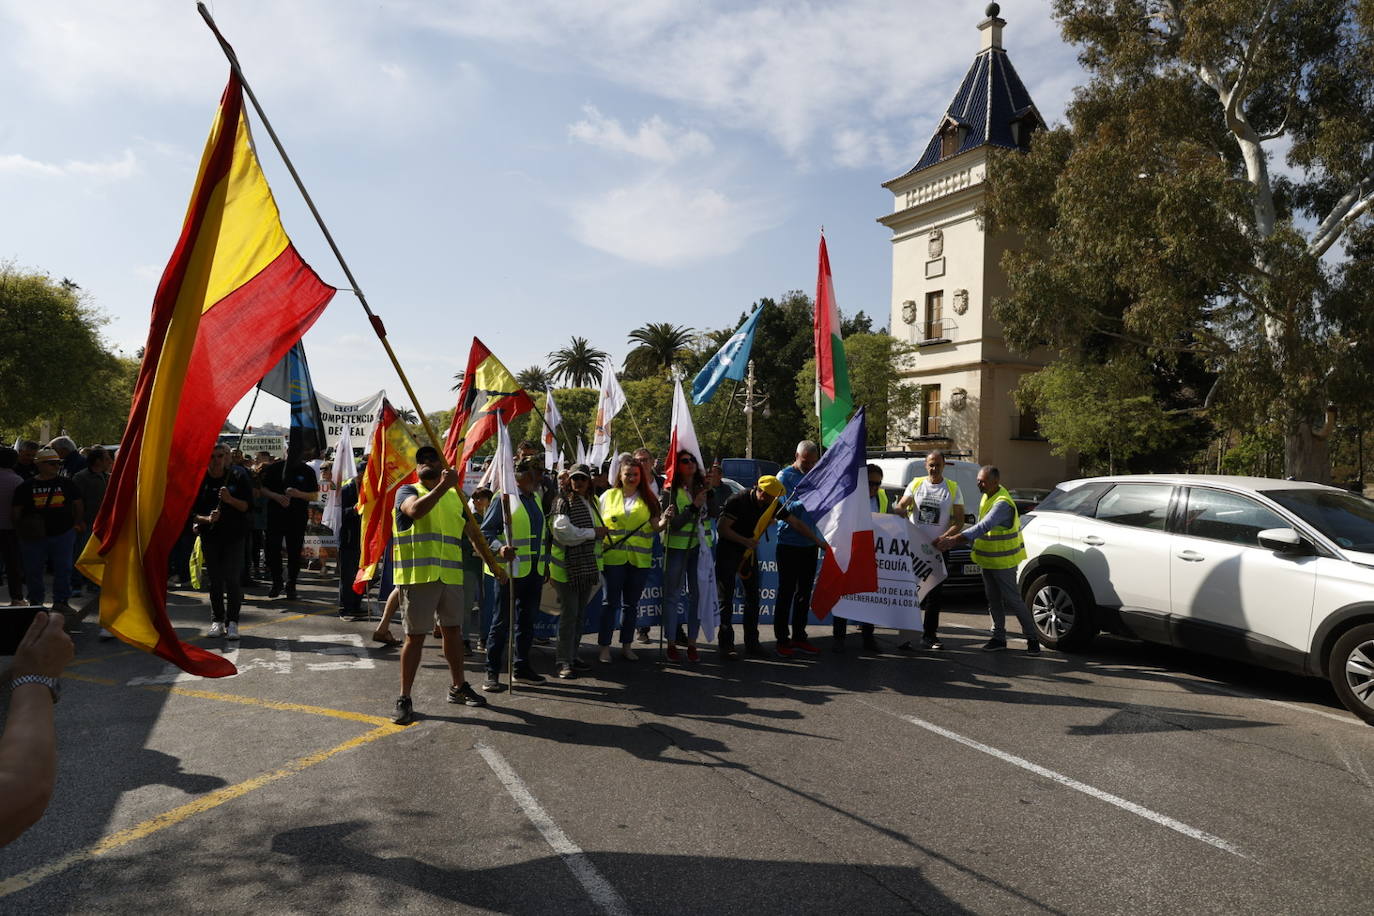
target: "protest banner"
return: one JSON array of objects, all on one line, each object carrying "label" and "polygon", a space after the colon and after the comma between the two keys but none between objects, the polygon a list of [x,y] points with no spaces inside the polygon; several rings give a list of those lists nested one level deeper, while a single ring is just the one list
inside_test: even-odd
[{"label": "protest banner", "polygon": [[279,435],[262,435],[248,434],[240,437],[236,435],[222,436],[221,440],[235,448],[241,449],[244,454],[250,456],[256,456],[258,452],[265,451],[278,458],[284,458],[286,453],[286,437]]},{"label": "protest banner", "polygon": [[326,440],[331,446],[336,445],[345,428],[348,427],[350,438],[355,442],[368,442],[385,394],[384,390],[360,400],[348,402],[338,402],[316,390],[316,398]]},{"label": "protest banner", "polygon": [[873,521],[879,586],[877,591],[843,596],[831,612],[845,619],[898,629],[921,630],[920,600],[936,585],[945,579],[946,572],[942,557],[927,537],[902,516],[874,514]]}]

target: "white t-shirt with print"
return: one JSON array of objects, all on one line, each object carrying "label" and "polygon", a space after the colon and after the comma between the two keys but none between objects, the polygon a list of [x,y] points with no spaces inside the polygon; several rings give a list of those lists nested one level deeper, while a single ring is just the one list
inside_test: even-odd
[{"label": "white t-shirt with print", "polygon": [[913,497],[913,503],[908,515],[909,519],[926,535],[933,538],[942,534],[948,529],[953,505],[961,503],[956,482],[947,477],[938,484],[933,484],[928,477],[921,477],[913,480],[908,486],[905,495]]}]

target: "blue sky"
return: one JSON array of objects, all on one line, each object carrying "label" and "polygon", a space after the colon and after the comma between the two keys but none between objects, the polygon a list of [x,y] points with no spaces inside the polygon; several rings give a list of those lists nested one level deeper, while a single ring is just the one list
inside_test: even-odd
[{"label": "blue sky", "polygon": [[[623,361],[628,331],[653,320],[705,329],[731,325],[754,300],[795,288],[814,293],[817,231],[825,225],[839,307],[887,318],[891,274],[889,233],[875,222],[892,204],[881,183],[909,169],[977,51],[984,4],[860,2],[725,3],[628,0],[442,2],[438,0],[219,0],[209,5],[391,339],[428,412],[452,406],[451,375],[463,367],[472,335],[480,336],[512,370],[538,364],[576,333]],[[228,66],[190,1],[0,0],[0,98],[1,259],[77,281],[108,317],[107,339],[130,353],[144,342],[152,294],[177,235]],[[385,388],[398,404],[406,400],[354,297],[343,290],[305,340],[317,388],[345,401]],[[1007,51],[1047,121],[1057,121],[1082,73],[1049,17],[1048,0],[1002,4]],[[254,136],[293,241],[327,282],[348,286],[259,123]],[[254,420],[285,422],[286,407],[265,397]]]}]

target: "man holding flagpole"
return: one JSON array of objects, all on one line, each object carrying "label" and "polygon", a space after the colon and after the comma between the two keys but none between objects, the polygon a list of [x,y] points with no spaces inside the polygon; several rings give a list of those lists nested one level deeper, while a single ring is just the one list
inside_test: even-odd
[{"label": "man holding flagpole", "polygon": [[451,674],[448,702],[474,707],[486,706],[486,700],[475,693],[466,681],[463,670],[464,652],[461,631],[463,605],[461,547],[465,518],[459,496],[453,491],[460,478],[454,468],[445,466],[436,448],[423,445],[416,453],[418,482],[402,486],[397,493],[393,537],[394,576],[407,635],[401,651],[401,693],[396,702],[393,723],[406,724],[414,720],[411,690],[421,659],[426,635],[438,621],[442,638],[443,652]]}]

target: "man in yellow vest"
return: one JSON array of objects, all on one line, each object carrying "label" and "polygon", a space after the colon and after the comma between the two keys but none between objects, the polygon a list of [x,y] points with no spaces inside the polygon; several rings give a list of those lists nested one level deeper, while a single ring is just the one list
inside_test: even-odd
[{"label": "man in yellow vest", "polygon": [[447,700],[473,707],[486,706],[486,700],[474,692],[463,676],[464,651],[461,630],[463,615],[463,564],[460,545],[464,534],[464,512],[455,488],[460,479],[456,471],[444,466],[436,448],[423,445],[416,453],[418,483],[402,486],[396,496],[392,547],[395,586],[399,592],[406,636],[401,652],[401,696],[396,700],[393,722],[404,725],[414,720],[411,690],[421,659],[426,635],[435,625],[436,617],[441,630],[443,651],[452,678]]},{"label": "man in yellow vest", "polygon": [[1027,642],[1027,652],[1033,656],[1041,653],[1033,618],[1017,590],[1016,568],[1026,557],[1016,506],[1007,489],[1001,485],[999,469],[985,464],[977,474],[977,485],[982,495],[978,522],[958,534],[941,536],[936,542],[937,548],[943,551],[960,542],[973,542],[972,558],[980,566],[993,628],[992,638],[982,647],[984,651],[999,651],[1007,648],[1005,624],[1006,611],[1011,610],[1017,617]]},{"label": "man in yellow vest", "polygon": [[518,683],[533,684],[546,680],[534,670],[530,660],[534,636],[534,614],[539,609],[549,552],[548,530],[538,490],[542,476],[542,460],[525,459],[516,466],[517,495],[510,502],[510,527],[507,531],[503,495],[494,499],[480,528],[512,573],[510,579],[498,587],[495,611],[486,641],[486,678],[481,687],[486,693],[504,690],[500,674],[510,632],[512,604],[515,616],[515,644],[513,648],[513,677]]}]

